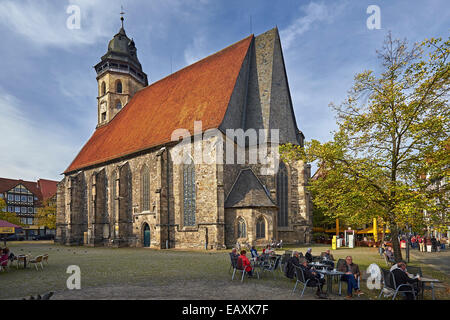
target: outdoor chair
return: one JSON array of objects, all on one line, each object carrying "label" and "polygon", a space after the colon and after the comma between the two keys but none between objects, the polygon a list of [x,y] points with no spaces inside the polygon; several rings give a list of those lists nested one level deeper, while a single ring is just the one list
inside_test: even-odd
[{"label": "outdoor chair", "polygon": [[15,256],[13,261],[16,261],[16,265],[17,269],[19,269],[19,265],[21,262],[24,266],[25,264],[25,259],[29,257],[26,255],[17,255],[19,256]]},{"label": "outdoor chair", "polygon": [[386,266],[391,266],[395,264],[396,262],[390,259],[389,258],[384,252],[383,256],[384,254],[384,258],[385,260]]},{"label": "outdoor chair", "polygon": [[[0,264],[0,271],[7,271],[9,267],[10,263],[10,260],[8,259],[7,258],[6,263],[5,265]],[[6,262],[1,262],[4,263]]]},{"label": "outdoor chair", "polygon": [[[293,294],[295,293],[298,283],[300,283],[303,285],[303,289],[300,297],[302,297],[307,286],[308,286],[310,279],[306,280],[305,279],[304,274],[302,268],[298,266],[294,266],[295,270],[296,282],[293,290],[292,293]],[[320,291],[320,282],[316,282],[316,285],[311,285],[309,286],[313,288],[318,287]]]},{"label": "outdoor chair", "polygon": [[48,266],[48,254],[44,254],[43,257],[43,259],[42,259],[44,263],[45,261]]},{"label": "outdoor chair", "polygon": [[[241,272],[242,275],[241,280],[241,284],[243,281],[246,273],[247,275],[248,273],[245,269],[242,263],[242,259],[239,259],[239,257],[236,264],[236,268],[235,268],[233,273],[232,280],[234,280],[234,278],[236,271],[239,272]],[[257,276],[259,280],[259,274],[255,267],[253,270],[257,275]]]},{"label": "outdoor chair", "polygon": [[284,273],[285,271],[286,266],[288,261],[291,257],[291,254],[288,254],[286,253],[282,256],[281,261],[279,265],[280,265],[280,271]]},{"label": "outdoor chair", "polygon": [[233,256],[233,254],[231,253],[229,253],[230,259],[230,263],[231,261],[230,267],[228,272],[232,271],[230,270],[233,269],[233,271],[236,267],[237,261],[238,256]]},{"label": "outdoor chair", "polygon": [[36,268],[37,271],[38,269],[38,264],[40,264],[42,271],[43,269],[43,265],[42,263],[43,257],[44,256],[40,255],[36,257],[35,258],[30,260],[29,262],[30,264],[34,264]]},{"label": "outdoor chair", "polygon": [[[381,268],[383,279],[383,287],[380,292],[378,299],[380,298],[383,292],[387,295],[393,294],[392,295],[392,299],[393,301],[396,297],[399,291],[403,293],[408,292],[412,293],[415,300],[416,297],[414,287],[410,284],[404,284],[397,286],[395,282],[395,278],[393,274],[393,273],[388,270]],[[401,290],[399,289],[403,287],[410,288],[410,290]]]},{"label": "outdoor chair", "polygon": [[280,263],[281,259],[281,257],[280,255],[276,255],[274,261],[269,264],[264,266],[262,269],[263,272],[266,271],[272,272],[275,279],[275,274],[274,272],[278,267]]},{"label": "outdoor chair", "polygon": [[[342,292],[342,282],[346,282],[348,284],[346,279],[342,276],[341,277],[337,277],[339,280],[339,296],[341,296]],[[358,276],[357,280],[358,288],[361,289],[360,284],[360,280],[361,276]]]}]

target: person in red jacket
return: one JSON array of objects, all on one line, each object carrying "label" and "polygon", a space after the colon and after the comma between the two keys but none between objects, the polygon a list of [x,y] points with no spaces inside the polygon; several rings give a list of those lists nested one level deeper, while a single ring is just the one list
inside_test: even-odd
[{"label": "person in red jacket", "polygon": [[250,277],[253,275],[253,269],[249,260],[246,256],[246,251],[242,249],[241,254],[238,259],[238,266],[240,265],[243,267]]}]

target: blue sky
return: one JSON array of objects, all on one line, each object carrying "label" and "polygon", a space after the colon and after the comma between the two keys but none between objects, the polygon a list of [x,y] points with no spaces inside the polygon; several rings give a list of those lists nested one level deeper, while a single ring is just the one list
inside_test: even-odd
[{"label": "blue sky", "polygon": [[[404,1],[354,0],[330,1],[202,0],[97,0],[61,0],[55,1],[0,0],[0,137],[0,177],[31,179],[43,178],[60,180],[65,170],[95,129],[97,118],[97,86],[93,67],[106,52],[108,42],[120,28],[119,12],[122,4],[125,11],[125,29],[128,36],[134,38],[138,51],[138,57],[151,83],[168,75],[172,71],[176,71],[253,33],[258,35],[278,25],[280,33],[290,88],[299,129],[303,131],[307,139],[329,140],[335,127],[334,115],[328,106],[330,102],[339,103],[343,101],[356,73],[369,69],[377,70],[376,49],[380,48],[389,29],[395,38],[407,38],[411,43],[431,37],[448,37],[450,29],[450,4],[448,0]],[[369,30],[366,25],[368,5],[379,5],[381,16],[381,29]],[[70,15],[65,10],[72,4],[78,5],[81,13],[80,30],[67,29],[66,21]]]}]

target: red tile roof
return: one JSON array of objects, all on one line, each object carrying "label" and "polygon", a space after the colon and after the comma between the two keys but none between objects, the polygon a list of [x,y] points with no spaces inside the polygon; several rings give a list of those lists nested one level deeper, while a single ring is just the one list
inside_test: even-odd
[{"label": "red tile roof", "polygon": [[42,195],[42,197],[44,201],[52,197],[56,194],[57,190],[57,181],[50,180],[44,179],[39,179],[38,182],[37,182]]},{"label": "red tile roof", "polygon": [[45,200],[57,193],[56,192],[56,186],[58,182],[50,180],[43,179],[39,179],[38,182],[28,181],[17,179],[0,178],[0,193],[8,191],[21,184],[25,187],[36,196],[40,200]]},{"label": "red tile roof", "polygon": [[202,121],[202,131],[213,128],[218,128],[222,121],[228,106],[242,64],[254,37],[252,35],[157,82],[139,91],[119,113],[106,125],[98,128],[84,146],[64,173],[68,173],[85,167],[101,163],[170,142],[172,133],[175,129],[184,128],[193,133],[193,127],[194,121]]}]

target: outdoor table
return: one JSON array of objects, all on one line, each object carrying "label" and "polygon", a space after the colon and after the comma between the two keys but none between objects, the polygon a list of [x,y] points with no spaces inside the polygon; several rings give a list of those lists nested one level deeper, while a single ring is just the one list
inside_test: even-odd
[{"label": "outdoor table", "polygon": [[[19,258],[23,258],[24,260],[24,269],[26,268],[27,260],[27,255],[20,255],[16,256],[17,260],[20,260],[19,259]],[[17,261],[17,263],[19,262]]]},{"label": "outdoor table", "polygon": [[326,276],[327,288],[327,294],[331,294],[332,292],[332,283],[333,277],[338,276],[340,277],[341,276],[345,274],[345,272],[343,272],[332,270],[331,271],[324,269],[326,270],[317,270],[317,272],[318,272],[325,275]]},{"label": "outdoor table", "polygon": [[307,264],[312,267],[321,268],[325,268],[325,269],[331,266],[326,264],[316,262],[312,262],[312,263]]},{"label": "outdoor table", "polygon": [[421,282],[422,296],[422,301],[424,297],[424,283],[429,282],[432,289],[432,299],[435,300],[434,285],[434,283],[438,283],[441,282],[440,280],[436,279],[428,278],[424,277],[420,277],[419,281]]}]

